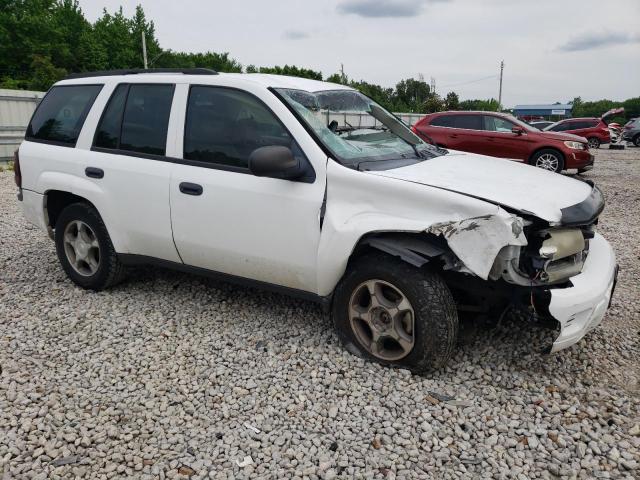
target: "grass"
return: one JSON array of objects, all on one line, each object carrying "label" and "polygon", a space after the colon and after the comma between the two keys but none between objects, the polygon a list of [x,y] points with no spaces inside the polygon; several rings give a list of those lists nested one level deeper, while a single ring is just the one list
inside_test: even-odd
[{"label": "grass", "polygon": [[14,170],[14,166],[13,161],[9,161],[6,165],[0,165],[0,173],[4,171],[12,171]]}]

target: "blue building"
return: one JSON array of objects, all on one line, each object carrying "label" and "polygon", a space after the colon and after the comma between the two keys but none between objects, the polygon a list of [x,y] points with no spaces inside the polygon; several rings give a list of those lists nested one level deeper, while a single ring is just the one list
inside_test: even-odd
[{"label": "blue building", "polygon": [[571,117],[572,104],[540,104],[538,105],[516,105],[513,109],[513,115],[524,120],[530,120],[543,118],[553,120],[559,120]]}]

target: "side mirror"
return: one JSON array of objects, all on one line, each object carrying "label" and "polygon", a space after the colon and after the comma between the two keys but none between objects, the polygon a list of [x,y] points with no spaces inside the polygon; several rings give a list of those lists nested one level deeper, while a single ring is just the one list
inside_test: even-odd
[{"label": "side mirror", "polygon": [[513,134],[519,135],[523,135],[525,132],[524,128],[523,128],[519,126],[514,126],[511,131],[512,131]]},{"label": "side mirror", "polygon": [[299,160],[295,158],[292,151],[288,147],[280,146],[265,146],[254,150],[250,155],[248,161],[249,169],[255,176],[276,178],[292,180],[301,177],[305,171]]}]

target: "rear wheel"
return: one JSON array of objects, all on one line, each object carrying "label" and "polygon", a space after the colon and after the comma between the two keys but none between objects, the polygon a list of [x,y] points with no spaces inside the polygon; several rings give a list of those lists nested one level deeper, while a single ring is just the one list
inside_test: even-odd
[{"label": "rear wheel", "polygon": [[547,170],[560,173],[564,168],[564,158],[559,151],[552,149],[542,149],[534,154],[530,161],[531,165]]},{"label": "rear wheel", "polygon": [[371,254],[358,259],[344,276],[336,290],[333,305],[333,319],[339,336],[349,351],[363,357],[388,365],[400,366],[418,372],[423,372],[443,366],[451,355],[457,338],[458,319],[454,301],[450,292],[441,277],[434,273],[425,271],[383,254]]},{"label": "rear wheel", "polygon": [[596,149],[600,148],[600,145],[601,143],[599,139],[595,137],[592,137],[588,138],[588,145],[590,149]]},{"label": "rear wheel", "polygon": [[68,277],[75,283],[85,289],[101,290],[113,285],[122,279],[124,272],[124,268],[119,261],[105,226],[99,214],[95,208],[85,203],[76,203],[67,207],[60,213],[55,226],[55,239],[57,254],[60,262]]},{"label": "rear wheel", "polygon": [[633,139],[633,143],[636,147],[640,147],[640,134],[637,134]]}]

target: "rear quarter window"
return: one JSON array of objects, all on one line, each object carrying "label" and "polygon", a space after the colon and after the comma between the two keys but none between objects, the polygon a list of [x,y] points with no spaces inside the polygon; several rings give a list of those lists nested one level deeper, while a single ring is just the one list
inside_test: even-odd
[{"label": "rear quarter window", "polygon": [[103,85],[73,85],[71,86],[53,86],[46,95],[36,110],[27,129],[25,139],[30,140],[56,144],[74,147],[87,115]]},{"label": "rear quarter window", "polygon": [[453,117],[449,115],[440,115],[442,116],[435,117],[429,124],[429,125],[439,127],[453,127]]}]

